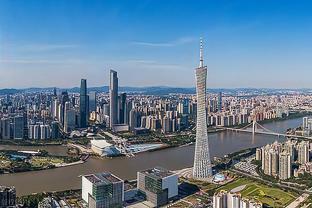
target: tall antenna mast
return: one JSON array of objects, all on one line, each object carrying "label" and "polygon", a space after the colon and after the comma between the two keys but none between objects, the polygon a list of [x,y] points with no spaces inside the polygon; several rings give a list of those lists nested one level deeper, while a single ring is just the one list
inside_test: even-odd
[{"label": "tall antenna mast", "polygon": [[199,68],[204,67],[203,58],[203,40],[204,39],[200,38],[200,62],[199,67],[201,67]]}]

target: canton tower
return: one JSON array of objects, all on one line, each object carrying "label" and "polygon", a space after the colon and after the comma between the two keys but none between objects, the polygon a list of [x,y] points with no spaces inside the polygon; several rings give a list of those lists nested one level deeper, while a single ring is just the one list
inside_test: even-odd
[{"label": "canton tower", "polygon": [[208,138],[207,129],[207,125],[206,102],[206,90],[207,70],[207,66],[204,66],[203,59],[203,43],[201,38],[200,43],[200,62],[199,67],[195,69],[196,84],[197,102],[197,111],[196,134],[196,140],[195,151],[193,171],[193,178],[201,180],[204,180],[212,176],[212,170],[210,158]]}]

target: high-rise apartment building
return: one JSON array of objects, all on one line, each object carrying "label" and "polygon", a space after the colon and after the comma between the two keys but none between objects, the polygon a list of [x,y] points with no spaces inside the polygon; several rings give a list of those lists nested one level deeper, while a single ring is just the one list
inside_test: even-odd
[{"label": "high-rise apartment building", "polygon": [[310,161],[309,158],[309,142],[305,141],[303,141],[299,143],[297,149],[298,147],[298,163],[303,164],[304,164]]},{"label": "high-rise apartment building", "polygon": [[213,197],[213,208],[261,208],[263,207],[262,203],[258,202],[259,201],[251,200],[246,198],[242,198],[241,194],[238,192],[229,192],[222,190],[220,192],[216,192]]},{"label": "high-rise apartment building", "polygon": [[203,48],[202,42],[201,40],[200,49],[200,62],[199,67],[195,69],[196,78],[196,82],[197,104],[197,111],[196,134],[196,139],[195,152],[193,172],[193,177],[197,179],[206,179],[212,175],[212,169],[211,165],[209,147],[207,129],[207,124],[206,101],[206,90],[207,72],[207,68],[203,62],[203,56],[202,52]]},{"label": "high-rise apartment building", "polygon": [[279,179],[284,180],[285,180],[291,177],[291,158],[290,154],[286,152],[282,152],[279,156]]}]

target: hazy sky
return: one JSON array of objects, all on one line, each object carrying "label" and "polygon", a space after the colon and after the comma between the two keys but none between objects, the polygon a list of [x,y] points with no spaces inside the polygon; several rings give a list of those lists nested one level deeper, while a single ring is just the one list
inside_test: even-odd
[{"label": "hazy sky", "polygon": [[78,86],[81,78],[87,78],[89,86],[97,86],[108,85],[109,69],[117,70],[121,86],[172,86],[189,87],[194,86],[194,69],[198,64],[199,37],[203,36],[205,43],[204,59],[208,67],[208,87],[214,88],[219,87],[233,88],[238,87],[312,88],[312,2],[297,0],[290,1],[282,0],[248,0],[244,1],[200,0],[97,0],[0,0],[0,88],[44,87],[49,86],[67,87]]}]

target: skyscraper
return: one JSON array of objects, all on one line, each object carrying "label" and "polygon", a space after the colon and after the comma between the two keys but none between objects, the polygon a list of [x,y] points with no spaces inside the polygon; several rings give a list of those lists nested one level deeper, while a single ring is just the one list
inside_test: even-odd
[{"label": "skyscraper", "polygon": [[24,137],[24,117],[22,116],[17,116],[15,117],[14,118],[14,139],[23,139]]},{"label": "skyscraper", "polygon": [[196,139],[195,152],[193,172],[193,177],[197,179],[206,179],[212,175],[212,170],[210,158],[208,138],[207,129],[206,103],[206,88],[207,72],[207,68],[203,62],[203,44],[201,39],[200,46],[200,62],[199,67],[195,69],[196,81],[197,105],[197,112],[196,135]]},{"label": "skyscraper", "polygon": [[290,154],[286,152],[282,152],[279,157],[279,177],[281,180],[285,180],[291,177],[291,158]]},{"label": "skyscraper", "polygon": [[119,106],[119,123],[123,124],[126,123],[126,118],[125,120],[126,116],[126,93],[122,93],[119,97],[120,98],[120,102],[118,102]]},{"label": "skyscraper", "polygon": [[97,102],[96,98],[97,100],[97,95],[95,91],[93,91],[89,93],[89,113],[95,112],[96,110]]},{"label": "skyscraper", "polygon": [[110,70],[110,84],[109,88],[110,102],[110,127],[113,127],[115,123],[116,124],[117,124],[118,116],[118,81],[117,72],[113,70]]},{"label": "skyscraper", "polygon": [[80,96],[80,127],[83,128],[87,127],[88,115],[88,102],[87,87],[87,83],[86,79],[81,79]]},{"label": "skyscraper", "polygon": [[219,92],[218,99],[218,111],[221,112],[222,110],[222,92]]}]

